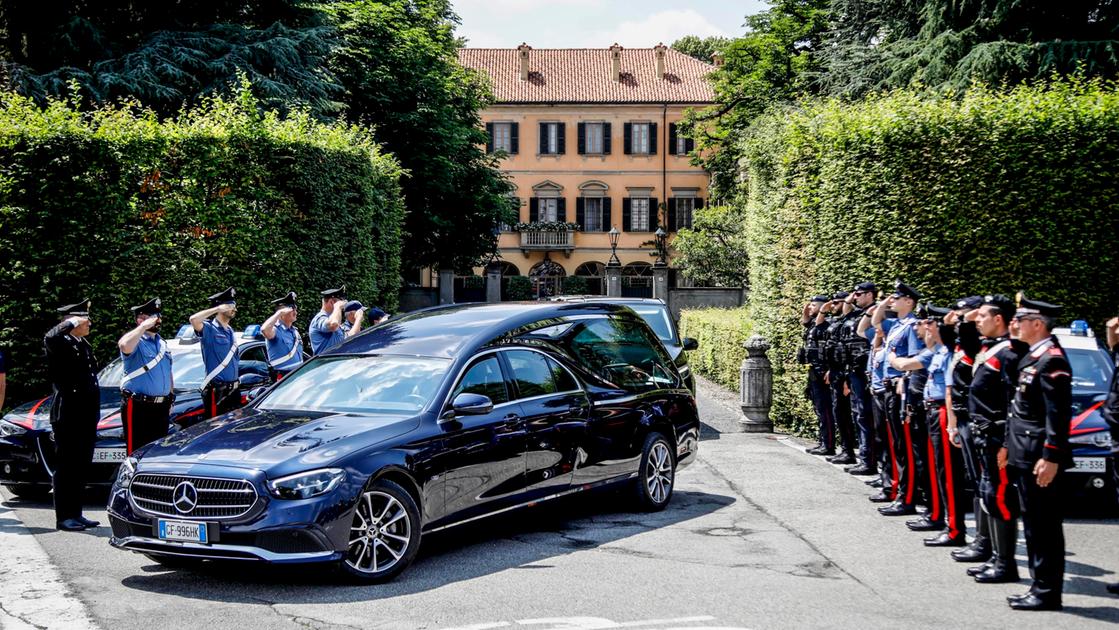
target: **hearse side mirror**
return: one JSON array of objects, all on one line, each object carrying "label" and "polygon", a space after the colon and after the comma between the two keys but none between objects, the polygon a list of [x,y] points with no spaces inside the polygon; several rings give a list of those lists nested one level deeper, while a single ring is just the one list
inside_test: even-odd
[{"label": "hearse side mirror", "polygon": [[688,351],[693,351],[698,349],[699,345],[697,340],[691,337],[687,337],[682,340],[683,344],[683,350]]},{"label": "hearse side mirror", "polygon": [[250,402],[257,398],[265,392],[268,388],[264,386],[259,386],[261,387],[256,387],[247,392],[246,396],[246,402]]},{"label": "hearse side mirror", "polygon": [[445,422],[450,421],[459,416],[474,415],[481,415],[489,413],[493,410],[493,401],[488,397],[483,395],[470,393],[461,393],[453,400],[451,409],[441,417],[441,422]]}]

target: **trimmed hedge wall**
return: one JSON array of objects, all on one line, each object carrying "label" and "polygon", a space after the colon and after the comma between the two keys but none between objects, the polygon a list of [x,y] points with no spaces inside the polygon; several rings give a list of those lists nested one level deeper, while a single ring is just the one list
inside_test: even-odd
[{"label": "trimmed hedge wall", "polygon": [[746,318],[775,345],[769,356],[775,365],[775,422],[793,430],[804,430],[812,412],[804,397],[805,369],[795,363],[801,307],[811,294],[849,288],[859,279],[887,285],[899,276],[939,305],[965,295],[1024,290],[1030,296],[1065,304],[1066,319],[1083,318],[1098,326],[1119,307],[1119,174],[1119,94],[1113,84],[1074,81],[1018,88],[1002,94],[978,87],[958,101],[905,91],[878,96],[854,105],[837,101],[818,102],[760,120],[745,139],[744,182],[737,205],[746,216],[751,276]]},{"label": "trimmed hedge wall", "polygon": [[741,365],[747,354],[742,344],[754,333],[744,307],[731,309],[682,310],[679,323],[681,337],[693,337],[699,342],[699,348],[688,353],[688,363],[695,372],[727,388],[738,391]]},{"label": "trimmed hedge wall", "polygon": [[393,309],[397,301],[403,207],[398,184],[401,172],[394,158],[382,154],[369,133],[355,126],[319,123],[303,112],[284,117],[260,112],[245,86],[232,100],[211,99],[199,108],[164,121],[129,104],[80,113],[77,101],[53,100],[42,108],[14,94],[0,94],[0,346],[10,351],[9,401],[15,405],[45,390],[41,335],[57,321],[54,309],[63,302],[89,297],[93,300],[91,340],[102,363],[116,356],[115,340],[133,324],[128,308],[158,294],[164,301],[168,337],[194,312],[207,306],[206,296],[232,285],[238,289],[238,327],[260,322],[273,311],[269,301],[293,289],[300,297],[300,322],[304,327],[319,307],[318,290],[346,283],[352,297]]}]

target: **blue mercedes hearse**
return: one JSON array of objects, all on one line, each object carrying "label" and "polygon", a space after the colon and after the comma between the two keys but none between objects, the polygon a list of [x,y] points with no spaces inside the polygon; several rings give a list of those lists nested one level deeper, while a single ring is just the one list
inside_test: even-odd
[{"label": "blue mercedes hearse", "polygon": [[391,579],[406,568],[419,550],[422,534],[560,496],[610,484],[623,486],[637,510],[662,510],[672,498],[676,472],[697,456],[699,425],[695,400],[656,335],[632,309],[608,303],[542,303],[458,305],[420,311],[372,328],[317,357],[256,396],[247,407],[185,429],[136,452],[122,464],[108,502],[113,547],[142,553],[170,567],[212,560],[241,560],[283,563],[333,563],[352,580],[375,582]]}]

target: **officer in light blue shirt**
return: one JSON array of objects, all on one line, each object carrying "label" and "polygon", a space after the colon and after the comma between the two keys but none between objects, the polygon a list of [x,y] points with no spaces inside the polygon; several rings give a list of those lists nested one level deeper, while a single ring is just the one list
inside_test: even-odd
[{"label": "officer in light blue shirt", "polygon": [[266,340],[266,347],[270,366],[276,370],[280,379],[303,364],[303,348],[302,337],[294,325],[298,315],[296,295],[293,291],[282,297],[271,302],[279,308],[261,325],[261,331]]},{"label": "officer in light blue shirt", "polygon": [[172,356],[166,343],[158,334],[161,324],[161,301],[158,297],[131,309],[137,326],[119,339],[118,346],[122,360],[124,375],[121,384],[121,416],[127,454],[166,435],[168,431],[171,407],[173,400]]},{"label": "officer in light blue shirt", "polygon": [[212,307],[196,313],[190,317],[190,323],[200,338],[205,374],[202,386],[205,418],[213,417],[240,407],[239,382],[239,363],[237,353],[236,334],[230,323],[236,312],[235,289],[231,287],[224,291],[208,297]]},{"label": "officer in light blue shirt", "polygon": [[338,288],[328,289],[321,292],[322,302],[321,310],[314,316],[309,325],[309,336],[313,355],[317,355],[341,343],[346,338],[346,332],[342,329],[343,317],[343,310],[346,305],[346,289],[344,285]]}]

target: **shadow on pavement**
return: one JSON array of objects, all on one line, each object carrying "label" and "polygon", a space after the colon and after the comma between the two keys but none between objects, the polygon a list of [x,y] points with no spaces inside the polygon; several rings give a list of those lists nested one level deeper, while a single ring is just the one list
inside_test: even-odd
[{"label": "shadow on pavement", "polygon": [[122,579],[122,586],[140,591],[171,594],[180,597],[211,601],[276,604],[371,601],[430,590],[463,581],[508,570],[546,570],[553,567],[545,561],[700,517],[736,502],[732,496],[678,490],[668,508],[658,513],[637,513],[619,510],[626,504],[618,492],[602,491],[571,497],[477,521],[423,537],[420,553],[414,564],[393,582],[377,585],[357,585],[343,580],[337,573],[325,567],[208,562],[196,570],[169,570],[155,563],[142,567],[143,573]]}]

